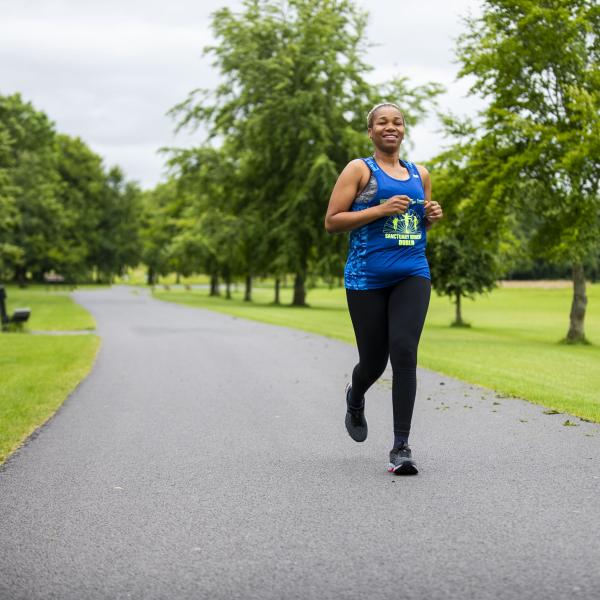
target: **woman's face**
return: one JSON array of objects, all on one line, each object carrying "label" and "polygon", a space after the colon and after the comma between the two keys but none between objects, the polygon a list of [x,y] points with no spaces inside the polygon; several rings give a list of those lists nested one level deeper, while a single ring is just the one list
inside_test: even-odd
[{"label": "woman's face", "polygon": [[398,149],[404,137],[405,128],[403,115],[398,109],[392,106],[383,106],[375,111],[372,121],[372,126],[368,130],[369,137],[377,148],[386,152],[392,152]]}]

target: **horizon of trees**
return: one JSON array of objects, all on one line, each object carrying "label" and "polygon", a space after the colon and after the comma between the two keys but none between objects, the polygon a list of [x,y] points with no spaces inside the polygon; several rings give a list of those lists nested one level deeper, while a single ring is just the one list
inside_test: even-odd
[{"label": "horizon of trees", "polygon": [[140,257],[139,228],[141,208],[141,192],[137,185],[127,180],[119,167],[105,168],[101,157],[96,154],[79,138],[57,132],[47,115],[22,99],[18,93],[8,96],[0,96],[0,279],[14,280],[23,285],[28,281],[42,282],[49,273],[60,274],[67,281],[96,281],[109,282],[128,267],[138,264]]}]

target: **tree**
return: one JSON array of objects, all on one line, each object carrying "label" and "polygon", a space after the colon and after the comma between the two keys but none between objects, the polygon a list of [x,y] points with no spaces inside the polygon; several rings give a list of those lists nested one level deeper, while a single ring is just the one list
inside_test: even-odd
[{"label": "tree", "polygon": [[106,179],[101,157],[96,154],[79,138],[74,138],[60,133],[56,137],[57,157],[57,170],[60,177],[57,193],[57,197],[62,207],[62,218],[60,223],[61,235],[61,246],[54,255],[55,260],[53,267],[70,281],[84,281],[92,268],[91,259],[103,236],[111,234],[100,229],[102,214],[105,209]]},{"label": "tree", "polygon": [[462,63],[461,76],[473,76],[475,80],[472,90],[488,100],[489,104],[482,114],[482,126],[494,143],[488,145],[492,161],[504,156],[504,211],[519,209],[521,219],[531,214],[536,216],[531,248],[537,255],[556,262],[568,260],[572,264],[573,294],[569,327],[565,342],[585,343],[584,322],[587,300],[585,286],[585,265],[595,259],[600,238],[600,197],[598,188],[600,168],[600,44],[597,37],[600,26],[600,7],[591,0],[546,0],[538,4],[527,0],[485,0],[481,17],[468,19],[468,31],[459,42],[458,56]]},{"label": "tree", "polygon": [[515,247],[515,239],[510,230],[508,213],[498,213],[495,207],[494,197],[489,195],[489,188],[494,187],[493,180],[498,171],[496,164],[485,158],[486,139],[477,139],[472,124],[447,116],[443,120],[447,134],[462,137],[461,141],[432,160],[432,180],[434,196],[444,208],[444,218],[429,231],[427,252],[432,278],[432,284],[438,293],[454,300],[455,308],[455,319],[452,326],[468,326],[462,315],[462,299],[489,291],[495,287],[497,280],[508,265],[508,250]]},{"label": "tree", "polygon": [[451,221],[455,231],[443,234],[440,229],[435,232],[428,244],[428,254],[433,284],[438,293],[454,299],[455,309],[455,319],[451,326],[470,326],[463,319],[462,315],[461,300],[493,289],[496,285],[498,269],[497,255],[491,250],[477,244],[462,227],[461,218],[455,218]]},{"label": "tree", "polygon": [[227,297],[231,297],[230,287],[233,278],[248,269],[243,247],[244,242],[253,228],[242,205],[236,197],[235,174],[231,158],[220,149],[206,146],[174,152],[169,164],[180,195],[184,200],[184,205],[178,225],[178,230],[170,247],[171,255],[179,257],[182,264],[192,264],[194,271],[205,270],[211,277],[210,295],[220,295],[219,278],[224,277]]},{"label": "tree", "polygon": [[140,239],[142,248],[141,259],[148,268],[147,277],[147,285],[156,285],[159,276],[163,276],[174,270],[183,274],[189,274],[185,261],[179,261],[170,250],[170,245],[179,231],[179,223],[182,217],[183,208],[182,195],[178,192],[177,182],[173,177],[166,182],[158,185],[152,190],[144,192],[142,196],[142,213],[140,229]]},{"label": "tree", "polygon": [[5,278],[11,267],[22,260],[22,250],[13,243],[12,234],[17,226],[19,216],[15,200],[15,195],[18,191],[12,183],[9,169],[12,165],[11,154],[11,139],[8,132],[3,126],[0,119],[0,279]]},{"label": "tree", "polygon": [[104,189],[104,195],[98,227],[100,233],[99,242],[92,252],[89,260],[95,267],[99,280],[111,282],[114,276],[123,274],[127,267],[138,265],[141,254],[141,244],[139,234],[142,208],[141,203],[141,193],[136,184],[126,181],[122,172],[118,167],[112,167],[107,174]]},{"label": "tree", "polygon": [[243,13],[236,14],[226,8],[216,12],[211,23],[218,44],[207,49],[225,79],[212,96],[208,91],[196,91],[173,111],[181,116],[180,125],[206,123],[211,135],[225,140],[224,147],[232,152],[246,209],[252,212],[256,222],[266,226],[267,238],[260,241],[277,248],[270,256],[270,272],[295,272],[293,305],[306,305],[306,281],[311,266],[317,264],[324,251],[332,249],[322,224],[325,203],[338,173],[350,159],[370,153],[364,121],[368,109],[382,98],[401,102],[414,123],[423,115],[425,104],[441,90],[433,84],[411,89],[403,78],[381,86],[371,86],[363,79],[369,68],[364,62],[366,16],[347,0],[245,0]]},{"label": "tree", "polygon": [[2,220],[10,222],[10,230],[4,243],[4,260],[12,256],[11,266],[18,280],[23,286],[28,271],[33,272],[36,278],[41,278],[43,272],[52,266],[53,259],[60,250],[61,240],[60,223],[63,217],[63,211],[57,196],[59,181],[56,165],[55,131],[53,125],[45,114],[35,109],[30,103],[24,102],[19,94],[9,96],[0,96],[0,137],[3,146],[2,169],[4,203],[7,204],[8,213]]}]

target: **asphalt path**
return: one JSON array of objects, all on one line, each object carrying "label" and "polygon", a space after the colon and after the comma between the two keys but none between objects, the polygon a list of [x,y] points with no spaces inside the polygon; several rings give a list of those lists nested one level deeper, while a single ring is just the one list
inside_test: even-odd
[{"label": "asphalt path", "polygon": [[571,418],[577,426],[564,426],[567,415],[546,415],[540,407],[421,369],[411,442],[421,473],[414,477],[397,477],[386,472],[392,425],[389,372],[367,395],[368,440],[359,445],[345,432],[343,388],[357,356],[353,346],[319,336],[158,301],[129,288],[76,292],[76,299],[96,316],[103,345],[93,370],[50,421],[0,469],[0,600],[71,599],[427,599],[600,599],[600,426]]}]

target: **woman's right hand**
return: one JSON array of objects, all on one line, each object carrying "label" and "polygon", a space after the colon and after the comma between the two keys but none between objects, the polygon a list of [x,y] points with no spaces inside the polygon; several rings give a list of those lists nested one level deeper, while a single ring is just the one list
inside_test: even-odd
[{"label": "woman's right hand", "polygon": [[402,214],[406,212],[411,202],[410,196],[402,195],[395,195],[379,205],[379,208],[382,216],[389,216],[397,214]]}]

